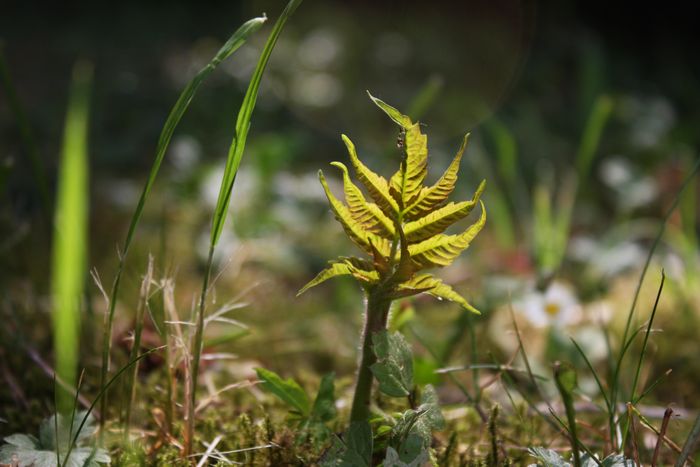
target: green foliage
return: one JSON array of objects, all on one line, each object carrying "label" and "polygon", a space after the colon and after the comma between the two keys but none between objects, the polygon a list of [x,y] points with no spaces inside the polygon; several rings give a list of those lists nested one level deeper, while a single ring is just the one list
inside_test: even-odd
[{"label": "green foliage", "polygon": [[[399,417],[391,431],[389,438],[389,445],[394,447],[401,453],[408,444],[412,443],[411,438],[417,437],[423,450],[428,450],[430,446],[432,438],[432,432],[442,430],[445,426],[445,421],[441,412],[437,395],[432,385],[427,385],[423,390],[419,406],[415,409],[410,409],[406,411]],[[402,459],[404,462],[413,460],[413,458],[408,459],[402,455]]]},{"label": "green foliage", "polygon": [[[4,438],[5,444],[0,449],[0,463],[14,465],[14,460],[20,465],[31,465],[35,467],[53,467],[59,464],[64,467],[97,467],[101,464],[110,464],[110,457],[105,449],[88,446],[88,442],[96,430],[94,419],[85,412],[76,412],[72,420],[58,413],[43,420],[40,426],[38,438],[32,435],[22,434],[14,434]],[[79,422],[86,417],[87,421],[83,425]],[[69,449],[74,441],[75,447]]]},{"label": "green foliage", "polygon": [[373,334],[373,348],[378,361],[370,367],[379,384],[380,391],[392,397],[408,397],[413,390],[413,360],[410,346],[401,333],[397,332],[390,334],[386,331]]},{"label": "green foliage", "polygon": [[[80,306],[87,270],[88,216],[88,164],[87,145],[89,98],[92,76],[92,65],[80,61],[74,68],[72,86],[64,131],[62,153],[59,171],[51,275],[53,310],[54,344],[57,376],[71,386],[76,385],[80,336]],[[72,409],[73,395],[57,385],[57,411],[68,414]]]},{"label": "green foliage", "polygon": [[297,441],[302,442],[310,437],[317,444],[326,441],[331,434],[326,424],[335,418],[337,414],[335,402],[334,374],[327,374],[321,380],[315,400],[312,405],[309,397],[302,387],[291,378],[284,380],[274,372],[261,368],[256,368],[257,375],[263,381],[262,388],[273,394],[285,403],[291,408],[290,412],[300,428],[300,432]]},{"label": "green foliage", "polygon": [[229,208],[233,186],[244,151],[261,81],[271,55],[281,32],[289,18],[303,0],[290,0],[275,24],[266,42],[255,69],[252,75],[237,117],[234,135],[229,149],[225,168],[218,195],[217,204],[213,215],[210,233],[209,253],[200,296],[192,353],[190,386],[189,393],[190,398],[186,438],[186,454],[191,452],[191,442],[194,431],[195,408],[199,367],[203,341],[206,299],[213,262],[214,252],[223,229]]},{"label": "green foliage", "polygon": [[[533,465],[540,467],[572,467],[571,462],[565,460],[560,454],[553,450],[540,447],[531,447],[528,451],[531,456],[537,459],[538,463]],[[609,467],[634,467],[634,462],[621,455],[613,454],[600,461],[587,454],[581,454],[581,463],[582,467],[594,467],[598,466]]]},{"label": "green foliage", "polygon": [[[104,387],[108,377],[114,315],[125,263],[148,197],[157,177],[168,147],[176,128],[193,99],[198,89],[205,79],[217,68],[220,63],[230,56],[245,43],[249,36],[259,29],[265,22],[267,18],[261,17],[249,20],[236,30],[214,56],[188,83],[181,93],[169,114],[161,131],[156,149],[155,158],[148,177],[131,218],[128,230],[120,256],[117,270],[110,295],[109,309],[103,336],[102,365],[100,379],[100,386]],[[106,414],[107,397],[103,397],[100,408],[102,413]]]},{"label": "green foliage", "polygon": [[256,372],[258,376],[263,382],[262,387],[275,395],[295,410],[302,416],[308,416],[310,413],[310,402],[306,393],[297,382],[291,379],[283,380],[280,376],[273,372],[262,368],[257,368]]},{"label": "green foliage", "polygon": [[[370,256],[371,260],[344,257],[332,262],[301,290],[300,294],[330,278],[342,275],[352,275],[369,293],[381,289],[390,300],[425,292],[442,299],[453,301],[473,312],[479,312],[450,287],[430,274],[416,274],[423,269],[448,266],[471,242],[485,225],[486,213],[480,199],[486,183],[482,181],[471,200],[459,202],[446,202],[455,186],[459,164],[467,144],[467,136],[455,158],[440,179],[433,186],[425,186],[428,154],[427,136],[422,133],[420,124],[412,122],[410,118],[384,102],[370,95],[372,101],[400,126],[402,138],[402,166],[388,180],[370,170],[358,157],[354,144],[343,135],[356,176],[369,195],[370,201],[365,197],[361,189],[351,181],[347,167],[339,162],[331,163],[342,171],[345,199],[345,204],[331,192],[322,171],[319,177],[335,217],[340,222],[349,238],[363,251]],[[475,223],[459,234],[445,234],[445,229],[469,215],[476,205],[481,205],[481,216]]]},{"label": "green foliage", "polygon": [[342,439],[336,438],[334,445],[321,461],[321,467],[372,467],[373,441],[372,430],[370,425],[367,421],[352,422]]}]

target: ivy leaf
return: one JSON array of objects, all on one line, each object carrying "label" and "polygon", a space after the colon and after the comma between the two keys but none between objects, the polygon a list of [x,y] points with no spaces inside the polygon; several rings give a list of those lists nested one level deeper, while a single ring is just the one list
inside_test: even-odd
[{"label": "ivy leaf", "polygon": [[301,388],[297,382],[292,379],[283,380],[280,376],[273,372],[262,368],[256,368],[255,370],[258,376],[263,382],[262,387],[276,396],[297,411],[304,417],[308,417],[310,414],[311,406],[306,392]]},{"label": "ivy leaf", "polygon": [[449,265],[462,251],[468,247],[471,241],[481,230],[485,224],[486,220],[486,212],[482,202],[480,202],[482,210],[480,219],[461,234],[453,235],[440,234],[413,245],[409,245],[409,251],[413,260],[422,268],[437,267],[441,267]]},{"label": "ivy leaf", "polygon": [[399,286],[399,291],[406,290],[414,291],[417,293],[425,292],[439,299],[445,299],[459,304],[468,310],[476,314],[480,314],[479,310],[474,307],[448,285],[443,283],[440,279],[430,274],[420,274],[405,282]]},{"label": "ivy leaf", "polygon": [[456,156],[438,181],[432,187],[423,187],[415,200],[408,206],[404,209],[404,219],[411,221],[420,218],[445,202],[454,189],[458,176],[459,166],[468,142],[469,135],[467,134],[464,138],[461,146]]},{"label": "ivy leaf", "polygon": [[372,335],[373,348],[378,361],[370,367],[379,384],[379,390],[392,397],[407,397],[413,389],[413,370],[412,353],[409,344],[401,334],[397,332],[390,334],[386,331],[380,331]]}]

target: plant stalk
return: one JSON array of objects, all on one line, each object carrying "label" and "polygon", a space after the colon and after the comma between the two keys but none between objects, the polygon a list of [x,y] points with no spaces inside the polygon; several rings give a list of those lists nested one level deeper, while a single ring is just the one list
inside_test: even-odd
[{"label": "plant stalk", "polygon": [[376,356],[373,349],[372,336],[376,333],[386,329],[391,300],[386,297],[381,291],[372,291],[367,293],[367,304],[362,342],[361,357],[351,412],[350,422],[365,421],[369,420],[373,377],[370,367],[376,362]]}]

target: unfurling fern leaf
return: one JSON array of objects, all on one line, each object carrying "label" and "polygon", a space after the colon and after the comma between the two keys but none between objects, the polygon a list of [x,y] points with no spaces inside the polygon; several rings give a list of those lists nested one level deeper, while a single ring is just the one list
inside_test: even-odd
[{"label": "unfurling fern leaf", "polygon": [[[352,181],[347,167],[339,162],[331,163],[342,171],[345,203],[339,200],[330,190],[322,172],[319,176],[332,210],[348,236],[358,247],[371,256],[372,260],[341,258],[320,273],[298,293],[303,293],[307,289],[338,275],[353,275],[370,295],[388,300],[424,292],[439,298],[450,300],[475,313],[480,313],[454,290],[430,274],[416,274],[423,269],[448,266],[467,247],[485,224],[486,213],[480,198],[485,186],[483,180],[470,201],[448,202],[448,197],[454,189],[460,162],[468,140],[466,136],[455,158],[439,180],[433,186],[425,186],[428,155],[427,136],[421,132],[420,125],[381,100],[369,95],[373,102],[400,126],[404,140],[401,167],[389,180],[372,171],[359,159],[354,145],[346,135],[341,136],[347,147],[355,174],[368,193],[371,202]],[[480,218],[462,233],[450,235],[444,233],[446,229],[467,216],[478,205],[482,206]]]}]

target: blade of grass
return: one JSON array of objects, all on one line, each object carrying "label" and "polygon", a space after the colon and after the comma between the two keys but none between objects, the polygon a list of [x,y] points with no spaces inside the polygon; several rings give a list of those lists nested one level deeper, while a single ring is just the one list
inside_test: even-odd
[{"label": "blade of grass", "polygon": [[[135,325],[132,348],[130,356],[130,360],[135,360],[140,353],[141,339],[145,314],[145,309],[148,308],[148,303],[153,276],[153,257],[149,255],[149,259],[146,273],[142,281],[139,300],[136,311],[135,321]],[[127,396],[124,420],[124,441],[128,443],[132,409],[136,394],[136,380],[139,365],[136,362],[127,377],[126,390]]]},{"label": "blade of grass", "polygon": [[[64,131],[62,153],[59,170],[57,199],[52,257],[51,282],[53,305],[54,350],[58,377],[70,385],[76,384],[80,335],[80,304],[87,268],[88,181],[88,162],[87,147],[89,98],[92,76],[92,65],[86,62],[77,62],[73,70],[72,83]],[[71,413],[72,394],[57,386],[57,412]]]},{"label": "blade of grass", "polygon": [[130,361],[116,372],[113,377],[108,380],[99,390],[95,398],[85,412],[85,414],[74,435],[64,459],[69,459],[71,452],[76,445],[80,434],[91,413],[100,399],[105,395],[107,391],[117,380],[121,375],[134,365],[154,352],[167,347],[166,345],[150,349],[140,355],[135,359]]},{"label": "blade of grass", "polygon": [[[617,359],[615,366],[611,383],[610,400],[615,413],[617,410],[617,403],[619,390],[621,366],[624,355],[624,349],[628,346],[627,341],[631,327],[637,303],[645,277],[655,251],[658,246],[663,235],[668,221],[678,205],[681,197],[700,169],[700,158],[698,158],[691,171],[685,179],[677,192],[673,202],[667,211],[662,221],[656,236],[651,246],[637,284],[624,329],[622,341],[623,345],[623,349]],[[614,412],[612,418],[613,421],[616,415]],[[613,447],[616,447],[613,439]]]},{"label": "blade of grass", "polygon": [[577,429],[575,417],[575,410],[573,400],[573,393],[577,384],[577,376],[573,366],[565,362],[555,362],[553,366],[554,381],[563,401],[568,422],[568,430],[570,434],[572,448],[575,467],[581,467],[581,461],[578,446],[581,445],[577,435]]},{"label": "blade of grass", "polygon": [[224,226],[229,206],[233,186],[243,154],[254,108],[256,104],[260,83],[270,57],[280,34],[288,19],[300,4],[302,0],[290,0],[275,24],[268,38],[252,76],[237,117],[234,136],[229,149],[227,160],[212,221],[209,251],[204,276],[197,317],[197,325],[193,344],[194,348],[191,366],[191,381],[189,411],[186,426],[186,437],[185,456],[191,455],[191,442],[194,429],[194,411],[196,404],[196,394],[199,366],[202,348],[203,340],[205,305],[213,263],[214,252]]},{"label": "blade of grass", "polygon": [[414,121],[418,121],[432,105],[442,89],[444,82],[441,76],[437,75],[432,75],[422,87],[416,96],[412,100],[409,105],[407,114],[411,116]]},{"label": "blade of grass", "polygon": [[[632,386],[630,400],[635,400],[635,395],[647,347],[649,336],[651,332],[653,322],[655,317],[661,294],[662,293],[665,281],[665,273],[662,269],[662,274],[659,287],[649,321],[645,332],[641,351],[639,355]],[[629,430],[629,416],[626,420],[623,432],[622,449],[624,449]]]},{"label": "blade of grass", "polygon": [[683,466],[689,458],[690,454],[694,447],[700,439],[700,415],[698,415],[682,449],[682,450],[676,462],[674,467],[683,467]]},{"label": "blade of grass", "polygon": [[[185,87],[169,114],[164,125],[159,138],[154,162],[134,212],[132,216],[124,244],[119,256],[119,262],[111,291],[108,311],[105,317],[105,322],[103,338],[102,365],[100,377],[100,387],[104,386],[109,370],[109,357],[111,350],[111,339],[114,316],[124,265],[147,199],[158,173],[171,139],[176,128],[190,104],[202,82],[214,71],[221,62],[230,56],[243,45],[250,35],[259,29],[266,20],[263,16],[248,21],[238,28],[207,65],[200,70]],[[101,409],[100,428],[102,433],[104,426],[105,412],[108,395],[101,399]]]},{"label": "blade of grass", "polygon": [[51,198],[45,168],[42,160],[40,156],[30,124],[18,97],[7,63],[4,52],[4,44],[0,41],[0,82],[7,97],[8,103],[17,123],[22,141],[28,154],[40,200],[44,216],[47,222],[47,226],[51,225]]},{"label": "blade of grass", "polygon": [[579,182],[583,182],[588,177],[592,163],[604,129],[613,109],[613,101],[607,96],[604,95],[597,98],[590,113],[578,150],[576,158],[576,166],[578,174]]},{"label": "blade of grass", "polygon": [[608,398],[605,390],[597,373],[590,362],[585,353],[578,343],[571,336],[570,339],[579,353],[582,357],[593,376],[596,383],[602,396],[603,397],[609,413],[611,409],[610,406],[610,402]]}]

